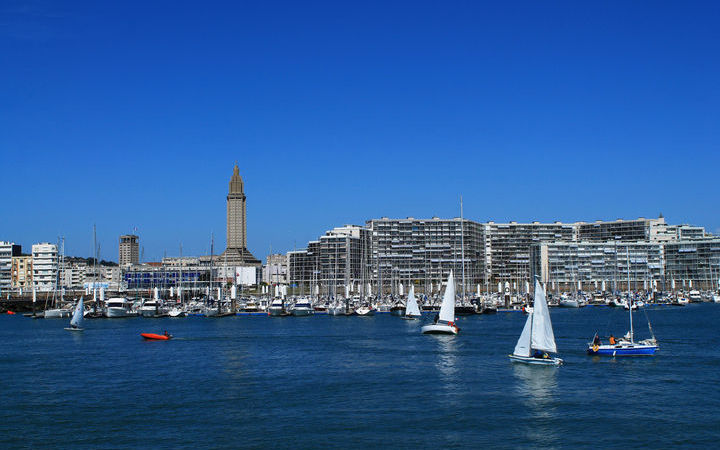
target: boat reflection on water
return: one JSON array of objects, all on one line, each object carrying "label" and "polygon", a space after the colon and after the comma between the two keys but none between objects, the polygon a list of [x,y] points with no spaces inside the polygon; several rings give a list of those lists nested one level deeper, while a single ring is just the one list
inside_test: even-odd
[{"label": "boat reflection on water", "polygon": [[458,347],[457,339],[452,335],[436,335],[432,335],[436,342],[437,358],[435,365],[440,375],[441,385],[438,390],[444,395],[440,396],[452,406],[459,406],[461,399],[460,384],[458,378],[458,363],[457,359]]},{"label": "boat reflection on water", "polygon": [[535,443],[541,447],[551,447],[559,445],[561,441],[554,423],[560,418],[556,412],[555,399],[555,394],[558,388],[557,378],[558,374],[557,368],[553,366],[539,366],[519,364],[512,364],[513,374],[517,380],[516,389],[517,395],[527,407],[526,413],[528,420],[518,420],[528,441]]}]

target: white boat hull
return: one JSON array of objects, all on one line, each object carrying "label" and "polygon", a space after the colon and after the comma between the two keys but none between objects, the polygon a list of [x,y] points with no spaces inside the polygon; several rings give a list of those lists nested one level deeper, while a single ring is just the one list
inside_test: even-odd
[{"label": "white boat hull", "polygon": [[571,308],[579,308],[579,304],[578,301],[574,300],[562,300],[558,303],[560,307]]},{"label": "white boat hull", "polygon": [[281,306],[270,306],[268,309],[268,314],[271,316],[280,316],[284,314],[284,308]]},{"label": "white boat hull", "polygon": [[116,318],[133,317],[137,315],[137,314],[130,311],[125,308],[117,307],[107,307],[104,315],[108,318]]},{"label": "white boat hull", "polygon": [[525,363],[523,364],[540,365],[549,366],[553,365],[558,366],[563,364],[563,360],[559,358],[540,358],[521,356],[512,354],[508,356],[512,362]]},{"label": "white boat hull", "polygon": [[370,316],[374,315],[375,311],[374,309],[365,307],[361,307],[356,310],[356,314],[360,316]]},{"label": "white boat hull", "polygon": [[430,324],[422,327],[421,330],[422,334],[444,334],[457,335],[459,329],[455,326],[446,324]]},{"label": "white boat hull", "polygon": [[71,316],[72,312],[71,310],[67,309],[47,309],[44,314],[44,318],[67,318]]},{"label": "white boat hull", "polygon": [[342,316],[346,315],[345,307],[343,306],[341,307],[332,307],[328,309],[328,314],[334,316]]},{"label": "white boat hull", "polygon": [[186,313],[182,310],[178,308],[172,308],[168,313],[169,316],[172,317],[184,317]]},{"label": "white boat hull", "polygon": [[314,310],[310,308],[306,308],[302,307],[304,308],[294,308],[292,311],[292,315],[295,316],[308,316],[313,314]]}]

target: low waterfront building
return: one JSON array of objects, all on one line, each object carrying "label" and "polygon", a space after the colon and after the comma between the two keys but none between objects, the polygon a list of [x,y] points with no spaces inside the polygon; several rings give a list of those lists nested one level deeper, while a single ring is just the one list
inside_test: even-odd
[{"label": "low waterfront building", "polygon": [[56,288],[58,273],[58,245],[49,243],[39,243],[32,246],[33,285],[34,289],[38,292],[49,292]]},{"label": "low waterfront building", "polygon": [[127,290],[148,290],[157,287],[160,289],[176,288],[182,286],[186,292],[204,292],[205,287],[209,286],[210,276],[210,266],[201,265],[185,266],[166,266],[162,264],[143,264],[131,266],[125,269],[122,280]]}]

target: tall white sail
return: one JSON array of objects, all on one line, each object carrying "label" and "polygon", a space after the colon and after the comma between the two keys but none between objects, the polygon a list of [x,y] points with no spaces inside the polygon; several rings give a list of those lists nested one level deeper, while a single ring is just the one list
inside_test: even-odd
[{"label": "tall white sail", "polygon": [[518,340],[513,353],[514,355],[528,357],[531,355],[531,339],[532,317],[533,313],[529,313],[526,322],[520,337]]},{"label": "tall white sail", "polygon": [[451,271],[448,278],[442,304],[440,309],[439,316],[439,321],[448,322],[453,322],[455,319],[455,286],[454,281],[453,272]]},{"label": "tall white sail", "polygon": [[419,316],[421,315],[414,293],[414,287],[415,286],[411,285],[409,291],[406,308],[405,316]]},{"label": "tall white sail", "polygon": [[556,353],[557,350],[555,341],[544,289],[536,279],[534,301],[532,316],[532,332],[531,345],[532,349],[549,352]]},{"label": "tall white sail", "polygon": [[83,319],[84,308],[83,303],[83,297],[81,297],[75,309],[73,316],[71,320],[70,325],[74,327],[81,328]]}]

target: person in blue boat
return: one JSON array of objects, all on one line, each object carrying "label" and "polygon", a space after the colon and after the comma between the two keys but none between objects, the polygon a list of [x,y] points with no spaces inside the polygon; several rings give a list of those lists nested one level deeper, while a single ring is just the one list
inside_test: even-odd
[{"label": "person in blue boat", "polygon": [[596,333],[593,340],[593,344],[594,346],[598,346],[601,345],[601,341],[597,333]]},{"label": "person in blue boat", "polygon": [[609,341],[610,345],[616,345],[616,343],[617,343],[615,338],[614,335],[611,334],[609,338]]},{"label": "person in blue boat", "polygon": [[549,358],[549,354],[547,352],[543,352],[538,350],[536,350],[533,355],[534,358],[543,359],[547,359]]}]

